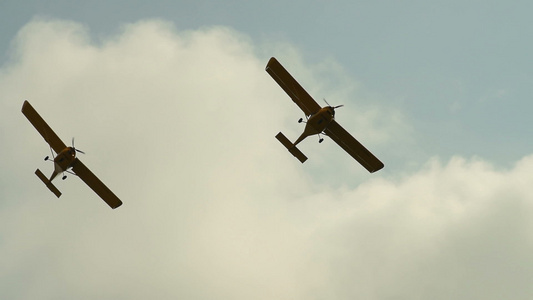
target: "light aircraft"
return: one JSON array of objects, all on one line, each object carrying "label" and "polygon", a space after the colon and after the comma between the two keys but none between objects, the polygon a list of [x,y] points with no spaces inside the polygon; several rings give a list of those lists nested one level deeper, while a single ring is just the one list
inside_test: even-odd
[{"label": "light aircraft", "polygon": [[[94,175],[76,156],[77,152],[84,154],[84,152],[74,147],[74,139],[72,139],[72,147],[67,147],[41,117],[28,101],[25,101],[22,107],[22,112],[42,136],[49,145],[51,149],[57,153],[57,156],[51,160],[47,155],[44,161],[54,161],[54,170],[49,179],[38,169],[34,172],[43,182],[59,199],[61,192],[53,185],[52,181],[58,174],[63,173],[62,180],[67,179],[63,172],[67,172],[77,176],[83,181],[107,203],[110,207],[114,209],[122,205],[121,200]],[[70,168],[73,172],[69,171]]]},{"label": "light aircraft", "polygon": [[[332,107],[326,102],[327,106],[321,107],[303,88],[273,56],[267,64],[266,70],[281,87],[286,92],[305,114],[305,129],[298,139],[293,143],[280,132],[275,136],[289,151],[294,156],[303,163],[307,160],[307,157],[295,146],[307,137],[313,135],[318,134],[320,144],[323,140],[320,135],[327,135],[371,173],[375,172],[383,168],[384,164],[335,121],[335,109],[343,106],[341,105]],[[304,122],[303,117],[298,120],[299,123]]]}]

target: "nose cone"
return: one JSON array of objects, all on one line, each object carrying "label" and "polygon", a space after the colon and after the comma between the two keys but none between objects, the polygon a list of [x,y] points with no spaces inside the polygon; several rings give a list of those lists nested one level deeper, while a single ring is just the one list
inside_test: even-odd
[{"label": "nose cone", "polygon": [[329,107],[331,110],[332,117],[336,116],[335,115],[335,109],[338,108],[343,107],[343,105],[337,105],[339,106],[331,107],[331,106]]},{"label": "nose cone", "polygon": [[335,115],[335,108],[330,106],[328,106],[328,112],[333,118]]},{"label": "nose cone", "polygon": [[75,157],[76,156],[76,152],[75,148],[71,147],[69,147],[68,153],[69,153],[71,157]]}]

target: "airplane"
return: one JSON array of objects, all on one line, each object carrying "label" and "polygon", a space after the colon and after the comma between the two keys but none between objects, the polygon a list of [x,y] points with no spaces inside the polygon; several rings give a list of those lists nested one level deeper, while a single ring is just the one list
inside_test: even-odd
[{"label": "airplane", "polygon": [[52,181],[59,173],[63,174],[62,180],[66,180],[65,172],[78,176],[83,181],[113,209],[122,205],[122,201],[93,174],[76,156],[77,152],[84,154],[84,152],[74,147],[74,139],[72,139],[72,147],[67,147],[48,125],[26,99],[22,107],[22,112],[41,135],[57,155],[55,158],[51,159],[47,155],[44,161],[53,161],[54,165],[54,170],[49,179],[38,169],[34,172],[49,189],[53,193],[59,198],[62,193],[53,185]]},{"label": "airplane", "polygon": [[280,132],[275,136],[289,151],[294,156],[303,164],[307,158],[296,146],[307,137],[313,135],[319,135],[319,143],[322,143],[323,139],[320,135],[327,135],[371,173],[375,172],[383,168],[384,164],[335,121],[335,109],[344,105],[332,106],[326,102],[327,106],[321,107],[303,88],[273,56],[266,65],[266,70],[270,75],[292,99],[304,113],[306,120],[299,118],[298,123],[306,122],[304,132],[297,139],[294,144]]}]

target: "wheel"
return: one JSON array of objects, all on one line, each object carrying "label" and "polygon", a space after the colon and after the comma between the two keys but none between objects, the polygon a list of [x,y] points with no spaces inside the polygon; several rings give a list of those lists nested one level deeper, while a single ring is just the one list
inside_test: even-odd
[{"label": "wheel", "polygon": [[319,143],[321,143],[325,140],[322,138],[321,138],[319,139]]},{"label": "wheel", "polygon": [[46,162],[49,158],[49,156],[46,156],[44,159]]},{"label": "wheel", "polygon": [[68,177],[66,175],[62,177],[62,180],[64,180]]},{"label": "wheel", "polygon": [[302,123],[303,122],[303,118],[300,118],[298,121],[298,123]]}]

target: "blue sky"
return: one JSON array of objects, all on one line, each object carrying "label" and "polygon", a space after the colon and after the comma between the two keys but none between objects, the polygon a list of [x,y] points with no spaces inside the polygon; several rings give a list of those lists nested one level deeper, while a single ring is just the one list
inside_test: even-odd
[{"label": "blue sky", "polygon": [[[4,1],[0,3],[0,91],[0,141],[4,158],[0,163],[0,290],[11,299],[147,299],[214,299],[354,299],[531,299],[533,207],[531,202],[533,158],[530,145],[532,78],[530,58],[533,26],[529,16],[533,4],[517,1],[299,1],[287,2],[132,1]],[[319,144],[310,137],[298,147],[310,158],[303,166],[273,137],[280,131],[293,140],[301,133],[300,111],[263,69],[271,56],[275,56],[316,100],[346,105],[337,111],[336,119],[385,163],[385,169],[370,175],[331,141]],[[75,176],[55,183],[64,195],[57,200],[33,174],[35,167],[47,174],[53,169],[41,159],[50,151],[19,110],[27,98],[65,143],[76,136],[76,146],[88,153],[80,158],[121,198],[125,205],[112,211]]]},{"label": "blue sky", "polygon": [[[93,1],[88,3],[27,1],[23,3],[4,1],[2,5],[3,21],[1,43],[7,54],[9,42],[18,29],[35,16],[43,16],[73,20],[89,27],[92,37],[96,40],[117,32],[122,24],[148,18],[160,18],[173,22],[178,29],[195,29],[221,25],[230,27],[246,35],[258,44],[273,41],[285,41],[298,48],[305,62],[311,65],[332,58],[359,84],[364,92],[375,95],[380,104],[398,108],[409,120],[417,139],[424,139],[424,143],[417,145],[423,149],[424,159],[436,154],[447,159],[453,155],[480,156],[506,167],[529,153],[529,144],[522,134],[527,134],[529,105],[527,100],[531,92],[531,77],[528,56],[533,48],[528,38],[533,30],[527,13],[532,5],[525,1],[502,2],[470,1],[337,1],[295,1],[288,3],[281,1],[270,1],[266,3],[243,1],[153,1]],[[316,95],[319,99],[328,95]]]}]

